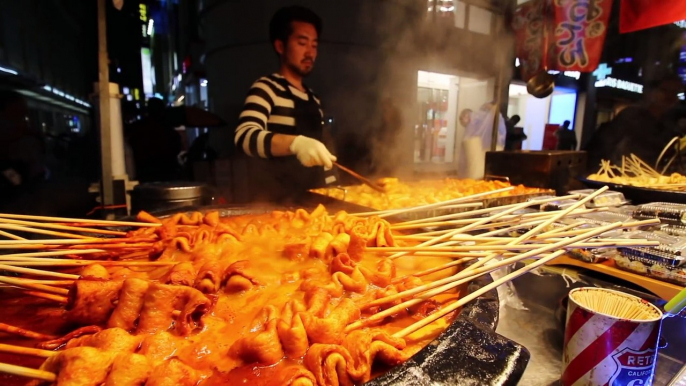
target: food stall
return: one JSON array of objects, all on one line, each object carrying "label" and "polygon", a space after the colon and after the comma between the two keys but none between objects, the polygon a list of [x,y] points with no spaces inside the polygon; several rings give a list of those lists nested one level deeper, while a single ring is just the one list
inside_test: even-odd
[{"label": "food stall", "polygon": [[[500,161],[511,170],[498,169],[486,160],[487,177],[482,180],[438,178],[415,181],[389,178],[315,190],[293,202],[265,205],[207,206],[201,195],[175,196],[173,209],[161,209],[165,202],[156,201],[154,211],[148,212],[143,199],[131,217],[111,220],[0,214],[0,309],[0,385],[175,385],[204,386],[241,384],[311,386],[344,385],[549,385],[560,380],[562,384],[675,384],[683,374],[684,291],[686,268],[681,252],[686,248],[686,206],[675,203],[632,203],[622,189],[608,190],[608,167],[583,180],[595,189],[576,189],[583,153],[542,153],[548,163]],[[678,190],[682,180],[675,176],[660,178],[634,158],[626,178],[652,177],[643,188],[659,197],[659,191]],[[192,206],[177,206],[179,200]]]},{"label": "food stall", "polygon": [[[556,196],[549,190],[512,185],[502,181],[444,180],[415,184],[386,178],[383,193],[366,186],[349,186],[343,198],[333,191],[315,193],[298,205],[308,209],[258,207],[177,209],[152,215],[142,211],[132,221],[114,221],[3,215],[3,273],[3,330],[0,358],[3,384],[37,384],[189,384],[231,384],[251,381],[269,384],[470,384],[533,384],[533,374],[560,378],[561,355],[552,356],[539,322],[560,334],[564,324],[565,278],[572,278],[575,286],[622,289],[662,306],[682,289],[683,282],[665,275],[665,265],[650,266],[634,273],[636,262],[667,261],[667,227],[659,221],[673,217],[644,206],[628,212],[624,200],[605,188]],[[570,266],[595,266],[608,277],[604,280],[568,270]],[[672,377],[679,370],[660,356],[656,377]],[[545,295],[532,284],[547,281]],[[553,300],[549,315],[540,305]],[[671,341],[674,330],[665,330],[662,335]],[[522,302],[526,307],[511,307],[512,302]],[[675,318],[668,323],[683,323],[683,319]]]}]

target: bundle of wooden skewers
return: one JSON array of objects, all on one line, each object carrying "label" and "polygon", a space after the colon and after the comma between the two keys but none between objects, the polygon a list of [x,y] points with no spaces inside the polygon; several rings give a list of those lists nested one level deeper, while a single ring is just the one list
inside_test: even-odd
[{"label": "bundle of wooden skewers", "polygon": [[686,190],[686,177],[678,173],[674,173],[668,176],[660,173],[651,167],[645,162],[632,153],[630,156],[622,156],[621,166],[613,165],[609,160],[602,160],[600,168],[597,173],[589,175],[587,179],[603,182],[609,182],[618,184],[664,190]]},{"label": "bundle of wooden skewers", "polygon": [[[453,275],[358,305],[362,310],[380,306],[380,311],[368,317],[353,321],[344,330],[348,332],[375,324],[394,314],[470,282],[483,275],[524,262],[524,266],[448,305],[395,333],[395,337],[402,338],[455,311],[480,296],[563,255],[568,249],[658,246],[656,241],[604,237],[608,232],[658,224],[658,219],[614,223],[593,228],[578,228],[585,223],[581,219],[564,226],[552,227],[562,220],[569,221],[589,213],[602,211],[602,208],[586,209],[585,205],[608,189],[603,188],[583,198],[564,210],[539,212],[521,212],[550,202],[579,197],[575,195],[535,199],[522,203],[483,209],[474,201],[484,196],[513,189],[512,187],[414,208],[356,213],[359,217],[376,216],[389,219],[407,213],[445,207],[471,207],[469,211],[397,223],[391,226],[395,240],[409,240],[420,242],[417,246],[369,247],[365,249],[391,259],[410,258],[420,259],[424,256],[445,256],[453,258],[452,262],[414,273],[408,276],[423,277],[462,265],[466,267]],[[70,292],[68,287],[82,278],[79,274],[63,272],[65,268],[93,265],[151,267],[174,265],[174,262],[149,260],[158,237],[127,237],[129,233],[117,229],[162,226],[158,223],[106,221],[0,214],[0,235],[8,238],[0,241],[0,249],[14,251],[0,255],[0,283],[23,290],[25,294],[66,304]],[[0,363],[0,371],[27,376],[52,382],[55,378],[54,373]],[[54,355],[53,351],[4,345],[0,345],[0,351],[43,357]],[[0,331],[40,339],[49,337],[0,323]],[[50,236],[55,238],[25,239],[16,232]],[[393,278],[394,283],[404,281],[406,277]]]}]

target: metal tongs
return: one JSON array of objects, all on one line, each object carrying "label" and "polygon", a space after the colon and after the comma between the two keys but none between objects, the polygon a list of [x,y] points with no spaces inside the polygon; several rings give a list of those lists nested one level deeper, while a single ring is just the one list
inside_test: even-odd
[{"label": "metal tongs", "polygon": [[343,166],[336,162],[333,162],[334,165],[343,171],[349,174],[371,188],[382,193],[386,193],[384,188],[365,177],[344,166]]}]

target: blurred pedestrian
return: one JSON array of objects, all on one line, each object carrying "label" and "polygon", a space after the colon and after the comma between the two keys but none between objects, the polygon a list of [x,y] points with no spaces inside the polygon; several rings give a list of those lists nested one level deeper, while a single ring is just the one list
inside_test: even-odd
[{"label": "blurred pedestrian", "polygon": [[573,128],[570,128],[571,123],[569,120],[565,120],[562,125],[555,133],[557,140],[557,150],[576,150],[577,146],[577,141],[576,134]]},{"label": "blurred pedestrian", "polygon": [[680,78],[673,74],[668,74],[647,84],[644,89],[643,100],[638,104],[623,109],[613,120],[602,125],[596,130],[591,139],[584,148],[588,153],[588,165],[589,171],[597,171],[602,159],[608,160],[617,165],[621,165],[622,157],[634,154],[650,165],[654,165],[661,151],[674,136],[680,135],[679,124],[683,116],[683,110],[679,105],[678,94],[684,91],[684,87]]},{"label": "blurred pedestrian", "polygon": [[514,115],[507,120],[505,124],[506,126],[506,131],[505,150],[521,150],[522,146],[522,142],[528,138],[524,133],[522,127],[518,127],[517,125],[521,120],[520,115]]}]

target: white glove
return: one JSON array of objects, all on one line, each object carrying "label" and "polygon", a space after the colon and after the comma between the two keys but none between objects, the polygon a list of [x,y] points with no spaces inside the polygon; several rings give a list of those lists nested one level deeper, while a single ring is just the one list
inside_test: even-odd
[{"label": "white glove", "polygon": [[331,169],[337,158],[329,152],[324,144],[317,140],[303,136],[297,136],[293,141],[289,148],[292,153],[296,155],[301,164],[307,167],[318,166],[323,166],[327,169]]}]

